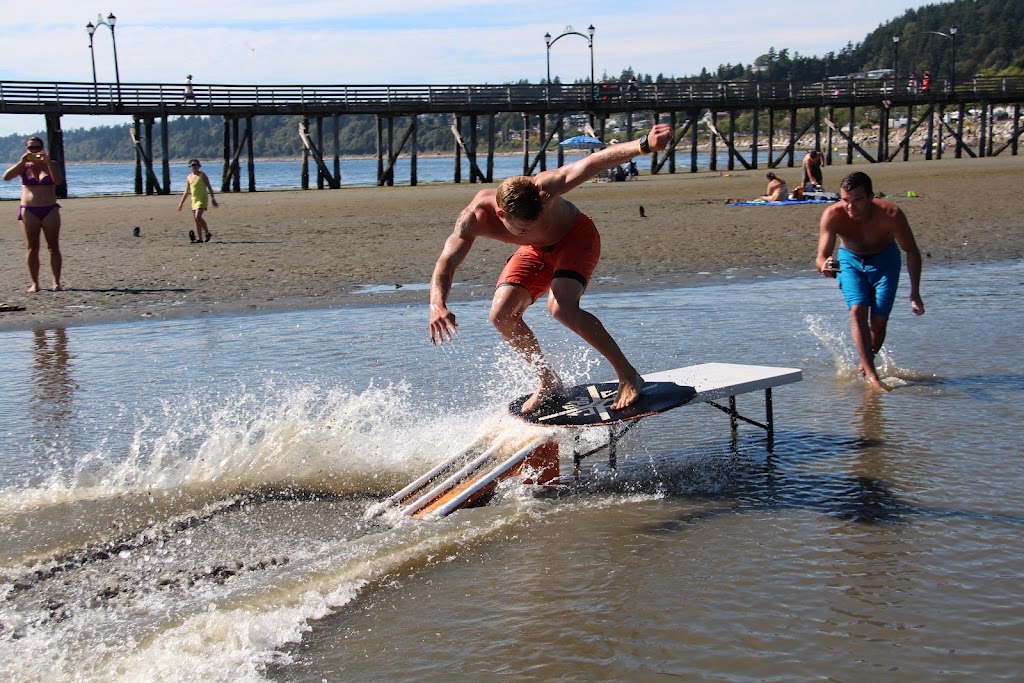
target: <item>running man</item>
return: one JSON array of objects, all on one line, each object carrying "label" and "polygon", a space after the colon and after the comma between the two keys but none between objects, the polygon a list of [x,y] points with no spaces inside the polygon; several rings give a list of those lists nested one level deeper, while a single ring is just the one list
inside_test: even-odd
[{"label": "running man", "polygon": [[562,195],[604,171],[630,161],[633,157],[665,149],[672,137],[671,126],[659,123],[637,141],[615,144],[573,163],[532,176],[518,176],[505,179],[496,189],[481,190],[460,214],[434,268],[430,286],[430,335],[433,345],[450,341],[457,330],[456,318],[446,305],[455,272],[479,237],[520,245],[499,276],[489,318],[510,346],[536,370],[540,381],[534,394],[523,406],[524,414],[536,410],[544,400],[561,392],[562,382],[546,358],[535,335],[522,318],[528,307],[547,292],[550,315],[581,337],[609,361],[618,376],[619,388],[612,409],[619,410],[635,403],[640,397],[643,379],[596,316],[580,308],[580,300],[600,257],[600,236],[593,221]]},{"label": "running man", "polygon": [[[901,267],[901,248],[906,254],[911,291],[909,297],[914,314],[922,315],[925,311],[919,288],[923,260],[905,214],[895,204],[874,197],[871,178],[862,172],[854,172],[845,177],[841,183],[840,201],[826,209],[821,219],[816,267],[824,276],[837,278],[850,312],[853,340],[859,356],[861,373],[875,391],[887,391],[878,376],[873,360],[884,343],[888,318],[894,303]],[[831,259],[837,236],[840,240],[837,264]]]}]

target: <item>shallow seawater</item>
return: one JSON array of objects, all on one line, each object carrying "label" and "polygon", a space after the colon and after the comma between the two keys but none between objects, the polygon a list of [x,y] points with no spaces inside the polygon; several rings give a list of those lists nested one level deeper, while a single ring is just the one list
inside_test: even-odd
[{"label": "shallow seawater", "polygon": [[[801,367],[804,381],[774,390],[775,439],[744,423],[733,436],[725,413],[697,404],[641,421],[620,443],[616,470],[597,452],[574,475],[570,450],[604,443],[601,429],[563,438],[562,488],[544,496],[512,483],[489,504],[430,523],[365,517],[367,509],[481,434],[527,429],[504,415],[504,403],[532,387],[531,377],[488,326],[486,301],[455,302],[461,337],[440,350],[426,341],[426,306],[408,304],[0,332],[0,678],[13,681],[272,680],[286,681],[487,679],[793,681],[1018,680],[1024,618],[1024,488],[1018,430],[1024,416],[1024,354],[1017,339],[1024,315],[1018,301],[1024,266],[1014,263],[926,271],[922,289],[928,313],[912,316],[904,283],[879,365],[892,393],[872,395],[857,377],[845,308],[834,283],[815,276],[623,293],[590,292],[585,300],[644,372],[709,361]],[[609,367],[537,306],[529,318],[567,382],[609,379]],[[761,420],[762,396],[739,396],[739,410]]]}]

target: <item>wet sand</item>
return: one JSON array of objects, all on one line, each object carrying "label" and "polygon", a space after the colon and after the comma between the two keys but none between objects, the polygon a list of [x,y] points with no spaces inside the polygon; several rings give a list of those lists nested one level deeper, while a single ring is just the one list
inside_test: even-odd
[{"label": "wet sand", "polygon": [[[62,201],[63,292],[26,293],[28,281],[16,202],[2,202],[9,228],[0,232],[0,329],[58,327],[107,321],[201,315],[206,313],[326,307],[362,303],[426,301],[426,286],[436,259],[459,211],[482,186],[465,183],[395,187],[218,194],[221,206],[206,214],[214,239],[202,245],[189,244],[190,212],[176,212],[178,196],[73,198]],[[645,159],[639,162],[642,175],[636,182],[585,184],[568,197],[595,219],[603,237],[603,257],[590,291],[634,289],[735,278],[819,276],[813,269],[818,222],[825,205],[736,207],[723,204],[727,198],[753,199],[764,192],[766,169],[647,175]],[[836,191],[841,178],[853,168],[870,173],[876,190],[904,208],[926,259],[922,290],[927,301],[928,267],[1020,259],[1024,254],[1024,232],[1018,204],[1024,173],[1024,157],[1010,157],[1008,150],[999,157],[830,166],[824,169],[826,189]],[[513,246],[494,242],[478,242],[458,273],[454,297],[486,296]],[[775,169],[792,187],[801,180],[799,167]],[[43,249],[40,283],[50,285],[49,258]]]}]

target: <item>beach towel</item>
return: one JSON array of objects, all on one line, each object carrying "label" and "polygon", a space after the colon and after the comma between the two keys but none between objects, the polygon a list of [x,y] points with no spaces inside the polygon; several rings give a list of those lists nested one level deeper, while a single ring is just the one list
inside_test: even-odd
[{"label": "beach towel", "polygon": [[830,203],[834,203],[835,200],[823,199],[805,199],[801,200],[768,201],[760,200],[743,201],[733,202],[729,202],[728,205],[733,206],[779,206],[800,205]]}]

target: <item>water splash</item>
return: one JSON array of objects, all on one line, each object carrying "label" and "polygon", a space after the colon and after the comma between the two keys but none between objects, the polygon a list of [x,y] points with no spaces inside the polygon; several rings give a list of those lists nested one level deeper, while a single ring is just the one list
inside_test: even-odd
[{"label": "water splash", "polygon": [[[831,356],[835,367],[837,379],[848,382],[861,381],[859,360],[851,339],[848,327],[837,328],[831,320],[822,315],[805,315],[804,319],[808,330]],[[908,386],[915,383],[934,379],[933,375],[913,369],[900,366],[896,359],[897,349],[888,341],[875,358],[876,371],[883,382],[890,389]]]}]

